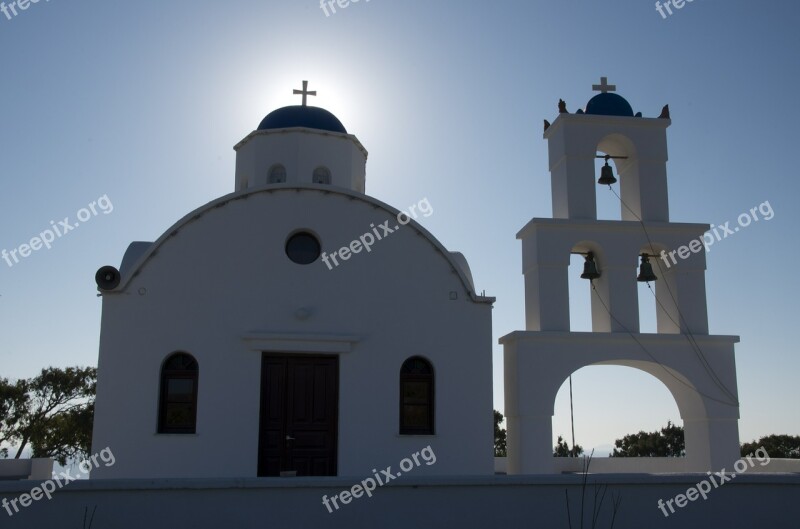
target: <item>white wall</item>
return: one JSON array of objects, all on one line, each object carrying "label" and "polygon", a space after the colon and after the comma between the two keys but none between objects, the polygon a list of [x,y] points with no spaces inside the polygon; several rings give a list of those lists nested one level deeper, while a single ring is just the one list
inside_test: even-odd
[{"label": "white wall", "polygon": [[32,459],[0,459],[0,481],[4,480],[33,479],[45,479],[49,478],[53,470],[54,461],[49,458],[34,458]]},{"label": "white wall", "polygon": [[[388,219],[394,227],[396,210],[351,191],[271,186],[254,192],[229,195],[193,212],[164,233],[114,292],[104,294],[93,446],[96,452],[108,446],[116,456],[115,466],[98,470],[94,477],[251,477],[257,474],[261,349],[294,347],[291,352],[331,352],[340,357],[339,439],[339,475],[358,475],[393,464],[429,445],[440,455],[436,464],[420,470],[420,474],[491,474],[493,470],[491,299],[474,297],[459,267],[446,250],[419,226],[407,225],[330,271],[321,261],[305,266],[290,262],[284,251],[286,238],[299,227],[316,233],[329,254]],[[199,361],[199,405],[196,435],[157,435],[159,369],[164,359],[174,351],[187,351]],[[399,436],[399,370],[404,360],[416,354],[430,359],[436,372],[436,436]],[[295,316],[301,307],[311,314],[306,320]]]},{"label": "white wall", "polygon": [[286,184],[311,184],[314,170],[321,166],[327,167],[331,172],[332,177],[331,184],[363,193],[365,189],[365,183],[367,152],[354,135],[300,128],[254,131],[233,148],[237,150],[236,163],[236,191],[268,185],[268,172],[276,164],[282,164],[286,169]]},{"label": "white wall", "polygon": [[[85,509],[97,508],[92,527],[100,529],[182,528],[205,529],[262,529],[266,527],[329,528],[376,527],[387,529],[462,527],[520,529],[568,527],[565,491],[569,494],[572,527],[579,527],[581,475],[463,477],[459,479],[404,476],[373,492],[372,498],[363,496],[329,513],[322,503],[322,495],[331,497],[359,482],[365,476],[356,478],[278,478],[211,480],[90,480],[75,482],[56,492],[51,500],[41,499],[10,517],[1,510],[2,527],[12,529],[48,529],[54,527],[81,527]],[[658,507],[658,500],[669,501],[708,477],[704,473],[666,476],[632,475],[590,475],[585,504],[585,527],[591,527],[591,514],[595,487],[609,486],[596,527],[609,528],[611,495],[617,495],[622,499],[613,528],[617,529],[707,529],[711,527],[750,527],[788,529],[797,527],[800,474],[744,474],[710,491],[704,501],[701,497],[666,517]],[[0,500],[18,498],[38,482],[0,483]]]}]

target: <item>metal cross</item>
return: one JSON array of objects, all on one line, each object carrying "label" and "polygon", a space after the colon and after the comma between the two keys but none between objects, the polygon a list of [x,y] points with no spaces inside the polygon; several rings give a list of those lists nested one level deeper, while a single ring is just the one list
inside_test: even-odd
[{"label": "metal cross", "polygon": [[609,85],[607,82],[607,77],[601,77],[601,85],[592,85],[593,91],[599,91],[602,93],[604,93],[616,91],[616,85]]},{"label": "metal cross", "polygon": [[294,95],[302,95],[302,106],[307,106],[307,96],[309,95],[314,96],[318,95],[316,91],[307,91],[308,81],[303,79],[302,84],[303,86],[302,90],[294,89],[293,92]]}]

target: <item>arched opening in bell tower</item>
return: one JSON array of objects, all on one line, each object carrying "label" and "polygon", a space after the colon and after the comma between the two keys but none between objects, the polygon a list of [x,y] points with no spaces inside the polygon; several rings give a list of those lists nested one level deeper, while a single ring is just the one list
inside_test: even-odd
[{"label": "arched opening in bell tower", "polygon": [[[641,208],[639,196],[639,176],[637,152],[633,141],[625,135],[618,133],[612,133],[601,139],[596,147],[595,179],[601,175],[603,167],[608,163],[617,182],[611,185],[612,190],[608,190],[609,185],[598,185],[596,190],[597,202],[597,220],[629,220],[638,221],[641,217]],[[610,157],[607,161],[606,156]]]},{"label": "arched opening in bell tower", "polygon": [[659,431],[669,423],[682,428],[683,422],[676,400],[666,385],[651,374],[631,366],[617,365],[589,365],[572,372],[572,395],[570,395],[570,379],[564,380],[555,397],[552,434],[554,447],[559,436],[572,448],[572,430],[574,425],[575,443],[584,449],[584,455],[589,455],[593,448],[595,458],[608,458],[615,447],[615,441],[631,434]]},{"label": "arched opening in bell tower", "polygon": [[592,332],[591,291],[589,282],[580,277],[584,270],[585,262],[585,257],[577,253],[571,253],[568,270],[569,292],[569,300],[570,332]]}]

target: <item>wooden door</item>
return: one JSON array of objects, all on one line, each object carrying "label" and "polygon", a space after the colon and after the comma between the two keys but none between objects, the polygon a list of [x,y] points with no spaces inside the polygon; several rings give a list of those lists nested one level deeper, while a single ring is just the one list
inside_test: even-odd
[{"label": "wooden door", "polygon": [[264,353],[262,361],[262,381],[258,476],[278,476],[283,471],[296,471],[298,476],[335,476],[337,469],[338,392],[338,357],[299,355],[279,355]]}]

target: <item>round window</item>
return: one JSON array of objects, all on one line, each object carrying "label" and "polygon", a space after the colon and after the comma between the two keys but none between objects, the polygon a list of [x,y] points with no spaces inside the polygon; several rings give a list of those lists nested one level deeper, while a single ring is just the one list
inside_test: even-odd
[{"label": "round window", "polygon": [[298,232],[293,235],[287,240],[285,250],[287,255],[293,262],[304,265],[311,264],[319,258],[321,251],[321,247],[317,238],[309,232]]}]

